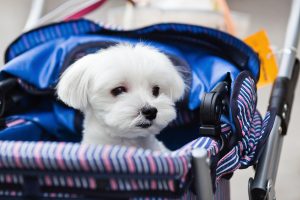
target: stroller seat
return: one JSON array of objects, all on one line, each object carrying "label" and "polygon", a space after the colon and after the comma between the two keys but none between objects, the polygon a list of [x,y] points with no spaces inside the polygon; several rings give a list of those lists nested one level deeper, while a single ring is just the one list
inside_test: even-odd
[{"label": "stroller seat", "polygon": [[[0,87],[5,88],[2,99],[6,104],[2,107],[3,127],[0,133],[0,194],[5,196],[45,198],[77,198],[81,199],[106,198],[154,198],[188,199],[196,198],[195,179],[195,165],[192,152],[196,149],[204,149],[210,161],[209,165],[215,199],[228,199],[229,179],[235,170],[253,165],[257,160],[266,141],[275,115],[268,111],[263,121],[256,107],[257,100],[256,85],[259,75],[259,61],[257,55],[247,45],[226,33],[203,27],[179,24],[161,24],[130,31],[123,31],[106,28],[86,19],[67,22],[57,23],[35,29],[20,36],[8,48],[5,56],[6,64],[0,73],[1,78]],[[136,43],[141,41],[158,48],[169,56],[189,85],[183,101],[177,103],[177,119],[173,122],[160,134],[159,138],[173,151],[169,153],[165,153],[132,147],[104,145],[90,145],[80,144],[82,117],[81,113],[62,104],[55,98],[55,86],[60,75],[74,61],[87,54],[120,42]],[[221,104],[212,103],[208,106],[203,103],[214,99]],[[216,113],[214,105],[222,106]],[[208,118],[203,115],[203,111],[212,118]],[[226,88],[225,92],[219,89]]]}]

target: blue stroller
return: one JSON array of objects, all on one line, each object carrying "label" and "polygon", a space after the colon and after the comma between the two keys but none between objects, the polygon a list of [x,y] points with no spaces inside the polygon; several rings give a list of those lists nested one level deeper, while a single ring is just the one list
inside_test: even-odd
[{"label": "blue stroller", "polygon": [[[281,60],[280,73],[274,85],[267,114],[263,120],[256,108],[257,99],[256,86],[259,75],[260,61],[255,52],[241,41],[223,32],[203,27],[180,24],[160,24],[129,31],[110,29],[88,20],[82,19],[51,24],[34,29],[19,36],[8,48],[5,55],[5,65],[0,72],[0,111],[1,119],[0,142],[0,199],[191,199],[230,199],[229,188],[229,181],[234,171],[254,165],[256,169],[255,177],[249,180],[249,199],[275,199],[274,185],[283,137],[287,131],[293,100],[293,96],[299,73],[299,63],[295,58],[300,29],[300,0],[294,3],[288,30],[285,51]],[[176,104],[177,117],[158,137],[173,152],[165,153],[132,147],[105,145],[90,145],[80,144],[82,127],[82,114],[78,111],[70,108],[58,101],[55,95],[55,87],[62,72],[75,61],[85,55],[121,42],[136,43],[142,41],[154,46],[169,56],[176,66],[181,66],[180,72],[190,86],[184,99]]]}]

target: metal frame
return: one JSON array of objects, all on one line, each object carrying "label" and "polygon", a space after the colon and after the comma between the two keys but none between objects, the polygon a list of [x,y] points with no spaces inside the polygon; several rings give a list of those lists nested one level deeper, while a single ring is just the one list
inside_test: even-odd
[{"label": "metal frame", "polygon": [[[289,118],[292,102],[292,98],[289,106],[283,99],[283,95],[280,100],[282,108],[278,108],[281,112],[276,114],[275,120],[273,125],[266,145],[263,153],[257,165],[254,179],[250,178],[249,183],[249,198],[254,200],[266,200],[264,199],[272,200],[276,199],[275,188],[275,184],[283,141],[284,134],[286,134],[288,123],[285,118]],[[282,56],[280,62],[280,71],[277,79],[283,79],[287,80],[287,85],[283,86],[275,83],[273,89],[280,86],[282,90],[287,89],[293,84],[296,84],[298,78],[299,72],[296,68],[296,57],[299,38],[300,30],[300,0],[294,0],[292,4],[286,35],[285,43]],[[271,102],[279,96],[271,96],[270,101]],[[287,90],[289,92],[295,92]]]},{"label": "metal frame", "polygon": [[197,199],[202,200],[213,200],[212,182],[211,178],[210,167],[210,161],[207,155],[207,150],[205,149],[199,148],[192,151],[193,164],[195,166],[193,167],[195,176],[195,188],[197,196]]}]

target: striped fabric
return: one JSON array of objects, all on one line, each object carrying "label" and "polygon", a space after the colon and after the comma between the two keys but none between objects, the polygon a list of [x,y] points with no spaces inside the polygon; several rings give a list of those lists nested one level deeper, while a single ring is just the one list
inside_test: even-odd
[{"label": "striped fabric", "polygon": [[[0,141],[0,168],[8,170],[13,169],[16,173],[19,169],[38,172],[49,172],[38,175],[38,181],[41,186],[52,187],[83,188],[92,190],[103,191],[164,191],[175,192],[183,189],[187,187],[190,180],[189,172],[191,169],[191,151],[196,148],[206,148],[209,157],[217,156],[222,149],[223,143],[227,141],[232,135],[232,130],[230,125],[223,123],[221,130],[221,140],[219,141],[206,137],[201,137],[187,144],[178,150],[170,153],[154,152],[148,150],[131,147],[127,147],[106,145],[102,146],[98,145],[87,145],[75,143],[41,142],[24,142]],[[226,194],[227,196],[228,189],[220,191],[221,185],[224,189],[224,181],[223,176],[233,172],[237,169],[247,167],[254,162],[257,151],[257,146],[259,142],[264,135],[270,118],[270,112],[268,112],[263,122],[259,113],[255,110],[256,100],[256,95],[255,82],[250,76],[246,76],[240,84],[236,102],[237,112],[236,120],[239,122],[242,138],[226,155],[217,162],[216,171],[216,179],[217,191],[215,195],[215,199],[219,199]],[[24,184],[24,179],[23,175],[12,173],[0,174],[0,184]],[[193,193],[186,191],[183,195],[181,199],[193,199]],[[0,191],[0,193],[20,195],[19,191]],[[88,173],[83,176],[75,173]],[[43,194],[52,196],[55,194]],[[49,174],[50,171],[55,174]]]},{"label": "striped fabric", "polygon": [[[230,200],[230,181],[225,179],[221,179],[215,192],[214,196],[214,200]],[[198,199],[196,195],[190,190],[188,190],[179,198],[172,198],[154,197],[148,197],[132,198],[132,200],[196,200]]]},{"label": "striped fabric", "polygon": [[[112,146],[108,145],[101,146],[93,145],[82,145],[71,143],[41,142],[22,142],[0,141],[0,168],[5,169],[22,169],[43,171],[88,172],[93,173],[93,176],[78,176],[70,174],[45,175],[39,176],[38,182],[41,186],[54,187],[84,188],[93,190],[98,189],[114,191],[145,191],[150,190],[175,191],[176,187],[183,188],[188,180],[187,174],[191,167],[191,150],[197,148],[206,148],[209,156],[217,155],[220,149],[220,144],[208,137],[202,137],[191,142],[180,149],[171,153],[151,152],[150,150],[138,149],[131,147]],[[24,184],[24,176],[12,174],[0,174],[0,183]],[[228,134],[230,130],[229,125],[223,124],[222,128],[224,135]],[[100,185],[98,179],[104,180]],[[121,173],[123,178],[118,178]],[[148,174],[152,177],[147,178]],[[96,178],[95,174],[98,174]]]},{"label": "striped fabric", "polygon": [[[145,190],[149,189],[154,190],[166,190],[175,191],[175,186],[174,180],[184,180],[190,167],[190,159],[187,155],[156,152],[152,152],[149,150],[106,145],[102,146],[92,145],[83,145],[71,143],[41,142],[20,142],[0,141],[0,167],[3,169],[20,169],[48,171],[89,172],[98,174],[100,178],[107,179],[108,175],[109,190]],[[46,176],[39,180],[42,185],[52,186],[63,186],[96,189],[97,187],[94,177],[81,177],[67,176],[62,178],[54,176],[48,177]],[[146,176],[151,175],[146,181],[138,181],[139,176]],[[124,179],[118,180],[120,174],[124,175]],[[6,180],[15,180],[12,177]],[[22,179],[15,179],[21,181]]]},{"label": "striped fabric", "polygon": [[[70,172],[69,174],[45,175],[40,175],[38,181],[41,186],[54,187],[84,188],[93,190],[118,191],[138,191],[142,190],[169,191],[173,192],[178,188],[184,188],[188,180],[188,173],[191,167],[191,150],[197,148],[206,148],[210,156],[214,156],[219,152],[220,146],[216,141],[206,137],[202,137],[191,142],[175,152],[168,153],[154,152],[147,150],[130,147],[113,146],[107,145],[102,146],[96,145],[83,145],[72,143],[42,142],[22,142],[0,141],[0,169],[25,169],[29,170],[55,172],[61,171]],[[0,183],[24,184],[24,176],[13,174],[0,174]],[[90,176],[72,175],[72,171],[77,172],[88,172],[94,174]],[[223,134],[228,134],[229,129],[227,124],[222,125]],[[122,174],[122,178],[118,177]]]},{"label": "striped fabric", "polygon": [[[119,28],[111,26],[104,26],[100,25],[88,20],[82,19],[62,23],[58,23],[42,27],[24,34],[15,40],[9,47],[6,52],[5,59],[5,63],[28,50],[38,45],[47,41],[63,37],[67,37],[75,35],[100,32],[101,31],[104,33],[108,32],[112,32],[115,34],[122,34],[123,36],[127,34],[134,33],[136,36],[138,38],[149,33],[153,33],[157,31],[161,32],[176,31],[177,33],[188,34],[193,34],[194,38],[192,42],[197,42],[197,38],[201,35],[208,36],[219,40],[224,42],[224,45],[233,47],[244,53],[248,56],[248,64],[250,70],[253,67],[259,66],[259,61],[257,57],[249,46],[237,39],[223,32],[217,31],[213,29],[190,25],[180,24],[160,24],[147,27],[136,30],[128,31],[120,30]],[[256,77],[258,73],[258,68],[254,73]],[[179,37],[182,38],[188,39],[185,37]]]},{"label": "striped fabric", "polygon": [[[197,38],[201,36],[203,33],[203,35],[207,35],[211,37],[219,39],[221,41],[225,42],[227,46],[231,46],[238,49],[239,50],[246,53],[249,57],[248,58],[248,66],[252,67],[253,66],[260,66],[256,55],[252,53],[252,49],[244,43],[228,34],[227,34],[223,32],[213,30],[215,29],[205,28],[199,28],[199,26],[192,26],[180,24],[159,24],[139,29],[137,32],[140,34],[146,34],[150,32],[161,31],[167,31],[165,32],[172,30],[181,33],[189,34],[190,33],[197,35],[196,39],[195,39],[189,40],[194,43],[200,42],[201,41],[197,41]],[[258,71],[253,73],[257,73],[258,75]]]},{"label": "striped fabric", "polygon": [[96,24],[91,22],[87,20],[77,20],[75,21],[70,21],[67,23],[59,23],[43,27],[44,28],[37,31],[33,30],[23,35],[15,41],[7,51],[6,59],[7,61],[12,59],[24,52],[40,44],[50,40],[62,37],[67,37],[73,35],[77,35],[86,33],[91,32],[97,32],[102,28]]},{"label": "striped fabric", "polygon": [[[221,179],[215,192],[214,196],[214,200],[229,200],[230,198],[230,187],[229,180],[223,179]],[[78,196],[79,195],[74,194],[64,193],[56,193],[52,192],[54,193],[43,193],[44,198],[45,197],[68,198],[74,198]],[[187,190],[181,197],[177,198],[173,198],[171,199],[182,200],[195,200],[198,198],[197,197],[191,190]],[[0,189],[0,196],[12,196],[19,197],[23,196],[21,191],[8,190],[4,191]],[[1,180],[2,180],[4,176],[4,179],[9,179],[9,181],[4,183],[9,183],[11,182],[15,183],[19,183],[23,184],[23,180],[19,182],[18,181],[20,180],[16,180],[22,176],[16,177],[18,176],[8,175],[0,175]],[[171,200],[170,198],[158,197],[138,197],[130,199],[134,200]],[[59,178],[55,177],[51,179],[55,180],[57,183],[63,181],[62,177]],[[45,179],[49,182],[50,177],[48,175]],[[43,187],[44,183],[44,182],[40,180],[40,183]],[[80,180],[77,176],[75,179],[80,183],[79,179]],[[10,179],[16,179],[15,181],[11,180]],[[85,188],[83,187],[78,187],[81,188]]]},{"label": "striped fabric", "polygon": [[[229,180],[223,179],[222,178],[218,186],[214,195],[214,200],[230,200],[230,187]],[[150,197],[138,197],[130,198],[130,200],[197,200],[197,196],[190,190],[187,190],[181,197],[177,198],[154,197],[148,196]],[[74,198],[78,197],[78,195],[65,193],[56,193],[52,192],[54,193],[44,193],[43,195],[44,197],[59,198]],[[0,196],[6,196],[21,197],[23,192],[19,191],[4,191],[0,189]]]},{"label": "striped fabric", "polygon": [[[64,198],[62,199],[74,198],[78,197],[78,195],[65,193],[57,193],[51,192],[53,193],[43,193],[43,197],[48,198]],[[24,195],[23,194],[21,191],[9,190],[1,190],[0,188],[0,196],[3,197],[3,196],[16,197],[20,198]]]},{"label": "striped fabric", "polygon": [[[217,165],[216,174],[217,179],[216,183],[218,183],[224,175],[231,173],[240,168],[245,168],[253,164],[257,152],[256,148],[258,143],[262,138],[265,134],[265,130],[268,124],[270,114],[268,112],[263,122],[259,113],[255,108],[257,99],[256,98],[256,92],[255,81],[249,76],[242,81],[242,83],[240,86],[237,101],[238,115],[236,116],[238,120],[240,127],[242,136],[242,140],[237,143],[223,158],[219,160]],[[209,156],[213,156],[217,155],[221,148],[222,143],[207,138],[210,142],[209,148],[206,147]],[[182,153],[184,150],[186,155],[193,149],[194,149],[197,143],[202,142],[206,140],[206,138],[200,138],[180,149]],[[222,132],[221,136],[225,142],[231,133],[231,127],[226,124],[222,124]]]},{"label": "striped fabric", "polygon": [[262,128],[262,120],[260,114],[255,110],[256,102],[256,89],[254,80],[248,76],[243,81],[239,90],[237,97],[237,105],[238,111],[236,116],[238,120],[242,136],[242,138],[223,158],[218,161],[217,174],[217,182],[223,175],[231,173],[240,168],[245,168],[252,165],[255,158],[256,152],[256,147],[263,135]]},{"label": "striped fabric", "polygon": [[230,200],[230,181],[226,179],[220,179],[218,183],[217,188],[214,195],[214,200]]}]

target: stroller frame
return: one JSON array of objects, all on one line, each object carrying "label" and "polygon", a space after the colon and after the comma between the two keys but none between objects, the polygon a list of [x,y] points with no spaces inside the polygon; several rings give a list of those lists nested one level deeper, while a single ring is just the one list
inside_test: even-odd
[{"label": "stroller frame", "polygon": [[285,134],[286,136],[292,107],[295,88],[296,87],[299,74],[299,59],[296,57],[300,31],[300,0],[294,0],[291,6],[291,11],[288,24],[283,52],[280,62],[280,68],[278,76],[275,81],[269,103],[269,108],[273,108],[276,109],[276,116],[269,138],[262,156],[257,165],[255,177],[249,179],[249,199],[276,199],[275,190],[275,184],[283,141]]},{"label": "stroller frame", "polygon": [[[283,52],[280,62],[280,68],[278,76],[273,84],[272,93],[269,102],[269,109],[276,109],[276,116],[265,148],[257,164],[256,168],[255,177],[249,179],[248,188],[249,200],[270,200],[276,199],[275,188],[275,184],[283,141],[284,137],[287,133],[288,126],[294,97],[294,92],[296,87],[299,74],[299,61],[297,57],[297,49],[299,40],[300,28],[300,0],[293,0],[291,7],[291,11],[287,28]],[[211,184],[209,161],[205,153],[200,149],[195,149],[192,154],[194,164],[196,171],[196,177],[195,186],[198,198],[208,200],[213,199],[213,194]]]}]

